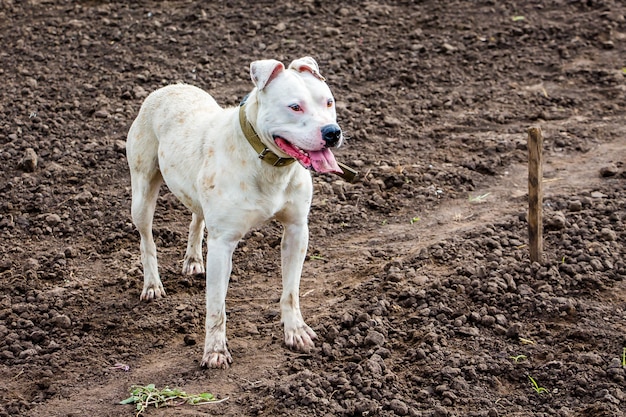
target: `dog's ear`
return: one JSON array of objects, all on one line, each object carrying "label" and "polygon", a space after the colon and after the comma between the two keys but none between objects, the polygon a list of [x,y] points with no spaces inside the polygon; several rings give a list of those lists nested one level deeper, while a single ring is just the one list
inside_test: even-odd
[{"label": "dog's ear", "polygon": [[325,78],[321,75],[319,71],[319,67],[316,61],[311,57],[305,57],[294,60],[289,66],[289,69],[293,69],[300,72],[307,71],[314,75],[314,76],[322,81],[325,81]]},{"label": "dog's ear", "polygon": [[285,69],[284,65],[279,61],[269,59],[271,60],[260,60],[252,62],[250,66],[250,72],[251,78],[256,87],[260,90],[264,89],[265,87]]}]

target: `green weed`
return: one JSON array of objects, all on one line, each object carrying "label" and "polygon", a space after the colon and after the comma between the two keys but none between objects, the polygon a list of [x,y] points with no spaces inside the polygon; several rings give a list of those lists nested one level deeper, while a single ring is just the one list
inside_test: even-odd
[{"label": "green weed", "polygon": [[517,363],[526,359],[527,359],[527,356],[522,354],[520,355],[514,356],[510,356],[510,359],[513,359],[515,363]]},{"label": "green weed", "polygon": [[204,393],[193,395],[188,394],[182,390],[176,389],[171,389],[167,387],[161,390],[157,389],[153,383],[146,386],[133,386],[131,390],[131,396],[119,403],[124,405],[129,404],[135,404],[137,412],[135,417],[139,417],[151,404],[156,408],[171,406],[179,406],[184,404],[195,405],[223,402],[229,398],[219,400],[213,395],[209,393]]},{"label": "green weed", "polygon": [[528,375],[528,377],[531,382],[536,393],[541,394],[547,392],[547,389],[539,386],[535,379]]}]

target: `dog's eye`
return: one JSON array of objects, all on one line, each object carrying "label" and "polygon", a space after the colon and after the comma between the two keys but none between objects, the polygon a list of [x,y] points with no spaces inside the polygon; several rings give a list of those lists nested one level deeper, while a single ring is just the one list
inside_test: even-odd
[{"label": "dog's eye", "polygon": [[332,99],[328,99],[327,102],[327,108],[329,108],[333,107],[334,103],[334,100]]},{"label": "dog's eye", "polygon": [[288,106],[292,109],[292,110],[296,112],[299,112],[303,111],[302,107],[298,104],[292,104]]}]

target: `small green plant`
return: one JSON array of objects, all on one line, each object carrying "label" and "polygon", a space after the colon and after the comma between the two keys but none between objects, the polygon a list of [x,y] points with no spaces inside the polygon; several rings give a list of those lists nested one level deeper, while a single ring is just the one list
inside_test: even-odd
[{"label": "small green plant", "polygon": [[626,347],[623,348],[622,357],[622,362],[621,360],[622,367],[626,367]]},{"label": "small green plant", "polygon": [[527,359],[527,356],[522,354],[520,355],[514,356],[510,356],[510,359],[514,360],[515,363],[517,363],[526,359]]},{"label": "small green plant", "polygon": [[229,398],[219,400],[209,393],[203,393],[195,395],[191,395],[179,389],[171,389],[167,387],[161,390],[157,389],[153,383],[146,386],[133,386],[131,390],[131,396],[119,403],[124,405],[129,404],[135,404],[137,412],[135,417],[139,417],[151,404],[156,408],[170,406],[179,406],[184,404],[195,405],[223,402]]},{"label": "small green plant", "polygon": [[514,22],[521,21],[525,20],[525,17],[520,15],[515,15],[517,16],[512,16],[512,19]]},{"label": "small green plant", "polygon": [[531,382],[536,393],[541,394],[547,392],[547,389],[539,386],[535,379],[528,375],[528,377]]},{"label": "small green plant", "polygon": [[310,260],[314,260],[327,261],[325,260],[327,259],[320,255],[311,255],[309,256]]},{"label": "small green plant", "polygon": [[416,216],[417,217],[413,217],[410,221],[410,224],[413,224],[420,221],[420,218]]}]

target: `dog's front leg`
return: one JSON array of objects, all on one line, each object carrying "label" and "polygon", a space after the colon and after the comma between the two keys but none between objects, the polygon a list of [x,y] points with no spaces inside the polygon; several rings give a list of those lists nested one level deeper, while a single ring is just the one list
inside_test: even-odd
[{"label": "dog's front leg", "polygon": [[232,357],[227,348],[226,329],[226,314],[225,303],[229,279],[232,269],[232,256],[238,241],[215,238],[208,238],[207,243],[206,280],[206,303],[205,342],[202,366],[213,368],[227,368],[232,361]]},{"label": "dog's front leg", "polygon": [[308,245],[308,226],[305,222],[301,223],[291,223],[285,225],[281,246],[282,260],[283,290],[280,302],[282,319],[285,335],[285,342],[288,347],[298,350],[306,351],[315,346],[313,340],[317,337],[315,333],[305,322],[302,316],[299,303],[299,289],[300,279]]}]

